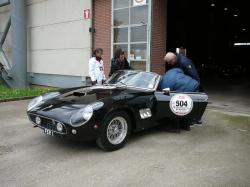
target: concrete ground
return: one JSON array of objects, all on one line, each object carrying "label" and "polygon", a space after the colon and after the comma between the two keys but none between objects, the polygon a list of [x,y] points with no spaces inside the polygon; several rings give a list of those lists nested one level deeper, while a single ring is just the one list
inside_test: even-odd
[{"label": "concrete ground", "polygon": [[221,86],[213,86],[211,87],[207,86],[205,90],[209,96],[209,107],[215,110],[232,112],[235,113],[250,115],[250,99],[249,95],[250,91],[250,82],[249,82],[245,84],[238,84],[226,83],[224,82],[219,85]]},{"label": "concrete ground", "polygon": [[215,96],[204,116],[204,126],[194,126],[191,131],[187,132],[183,131],[179,134],[173,134],[163,131],[162,128],[157,128],[133,135],[126,146],[121,150],[114,152],[104,152],[97,147],[94,143],[88,143],[74,142],[47,136],[39,128],[32,128],[32,124],[28,120],[26,116],[25,111],[28,101],[20,101],[16,102],[0,103],[0,186],[90,186],[209,186],[250,186],[250,117],[247,112],[243,115],[218,108],[213,104],[216,99],[221,100]]}]

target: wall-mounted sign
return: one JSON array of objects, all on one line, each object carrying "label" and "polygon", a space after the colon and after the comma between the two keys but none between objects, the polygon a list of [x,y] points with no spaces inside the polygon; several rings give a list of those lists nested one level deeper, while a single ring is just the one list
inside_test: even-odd
[{"label": "wall-mounted sign", "polygon": [[90,9],[85,9],[84,12],[84,19],[90,19]]},{"label": "wall-mounted sign", "polygon": [[133,6],[145,5],[147,2],[147,0],[133,0]]}]

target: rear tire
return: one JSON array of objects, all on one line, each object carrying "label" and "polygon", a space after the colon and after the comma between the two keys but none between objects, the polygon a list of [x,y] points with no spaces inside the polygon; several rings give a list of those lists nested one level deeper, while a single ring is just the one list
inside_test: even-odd
[{"label": "rear tire", "polygon": [[131,121],[130,116],[125,112],[121,111],[117,111],[112,113],[106,118],[102,124],[102,128],[100,137],[96,141],[98,146],[102,149],[106,151],[114,151],[119,149],[123,147],[126,143],[131,133]]}]

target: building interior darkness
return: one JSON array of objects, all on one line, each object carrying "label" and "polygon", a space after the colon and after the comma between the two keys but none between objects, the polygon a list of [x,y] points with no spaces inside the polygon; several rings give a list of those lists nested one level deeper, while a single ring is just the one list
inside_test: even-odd
[{"label": "building interior darkness", "polygon": [[224,82],[231,86],[235,84],[245,84],[249,89],[250,61],[250,36],[249,7],[247,6],[248,2],[241,0],[205,0],[201,1],[191,0],[169,0],[167,7],[167,51],[174,51],[178,47],[183,47],[187,49],[187,56],[193,60],[200,74],[202,80],[204,84],[211,85],[215,88],[219,87]]}]

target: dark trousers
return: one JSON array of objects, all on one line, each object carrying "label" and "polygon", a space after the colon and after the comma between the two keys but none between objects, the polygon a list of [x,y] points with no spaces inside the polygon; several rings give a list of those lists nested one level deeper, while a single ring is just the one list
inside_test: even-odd
[{"label": "dark trousers", "polygon": [[192,120],[186,119],[172,119],[169,121],[168,128],[169,129],[176,130],[185,129],[183,130],[188,130],[190,129],[191,121]]}]

